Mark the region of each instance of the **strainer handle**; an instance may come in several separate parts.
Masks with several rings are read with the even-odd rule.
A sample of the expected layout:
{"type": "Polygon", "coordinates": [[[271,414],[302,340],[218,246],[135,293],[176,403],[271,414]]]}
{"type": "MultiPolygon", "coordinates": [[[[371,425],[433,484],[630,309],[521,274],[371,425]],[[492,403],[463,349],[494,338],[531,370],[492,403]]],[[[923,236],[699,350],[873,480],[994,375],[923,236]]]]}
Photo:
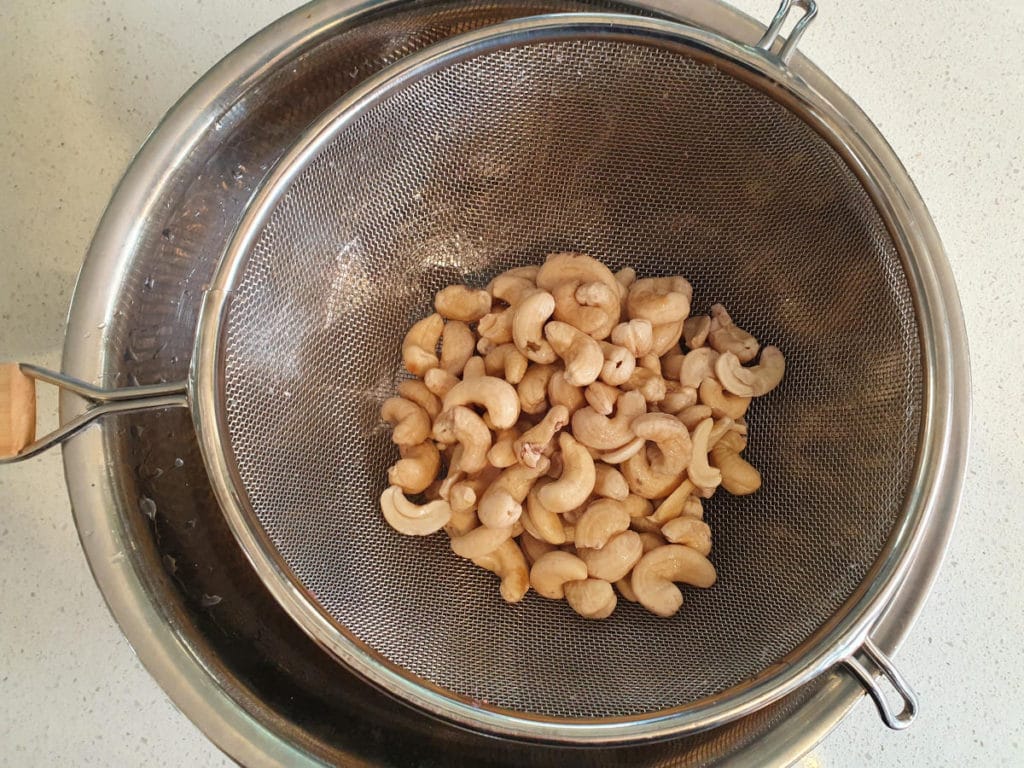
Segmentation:
{"type": "Polygon", "coordinates": [[[895,730],[903,730],[913,722],[918,710],[918,701],[915,692],[886,655],[868,638],[864,642],[857,651],[845,658],[844,662],[859,680],[874,701],[881,717],[887,726],[895,730]],[[902,709],[897,713],[879,683],[882,676],[886,679],[902,700],[902,709]],[[878,676],[872,673],[871,667],[878,669],[878,676]]]}
{"type": "Polygon", "coordinates": [[[186,383],[150,385],[105,390],[62,374],[24,363],[1,363],[0,368],[0,464],[7,464],[26,459],[64,441],[103,415],[148,409],[188,406],[186,383]],[[42,381],[75,393],[93,404],[85,411],[42,437],[36,439],[36,381],[42,381]]]}
{"type": "Polygon", "coordinates": [[[817,15],[817,6],[815,0],[782,0],[780,7],[764,34],[755,46],[767,52],[771,52],[773,46],[777,40],[782,28],[794,6],[803,10],[804,14],[795,25],[780,50],[777,56],[784,64],[789,62],[795,52],[797,44],[807,28],[817,15]]]}

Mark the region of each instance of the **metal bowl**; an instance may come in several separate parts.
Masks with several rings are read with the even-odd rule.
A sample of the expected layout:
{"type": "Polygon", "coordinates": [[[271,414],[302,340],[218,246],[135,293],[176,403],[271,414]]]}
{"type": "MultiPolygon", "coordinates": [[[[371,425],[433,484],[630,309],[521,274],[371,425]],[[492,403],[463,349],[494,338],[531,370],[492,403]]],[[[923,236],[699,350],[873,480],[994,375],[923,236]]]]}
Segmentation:
{"type": "MultiPolygon", "coordinates": [[[[77,525],[94,575],[119,624],[143,662],[180,708],[226,752],[244,764],[412,763],[427,758],[485,764],[545,765],[570,760],[575,764],[760,765],[789,762],[810,748],[840,720],[864,689],[847,673],[835,671],[733,724],[682,740],[600,751],[580,751],[499,739],[456,729],[393,701],[340,667],[296,627],[267,592],[237,546],[210,489],[187,412],[173,410],[109,417],[65,446],[65,468],[77,525]]],[[[613,9],[670,16],[752,44],[762,36],[762,26],[712,0],[693,1],[681,17],[672,0],[623,4],[532,0],[507,4],[424,2],[318,2],[300,9],[255,36],[206,75],[168,115],[127,172],[103,218],[82,272],[71,311],[64,360],[65,373],[107,387],[183,380],[187,374],[202,293],[250,197],[272,165],[312,119],[359,82],[396,59],[436,41],[495,20],[557,10],[613,9]]],[[[894,651],[919,611],[951,533],[964,457],[954,454],[934,480],[937,497],[950,502],[926,533],[909,574],[872,635],[883,653],[894,651]]],[[[813,66],[797,54],[791,69],[847,116],[875,147],[927,237],[936,237],[926,210],[894,155],[859,109],[813,66]]],[[[950,325],[953,353],[967,357],[962,321],[955,316],[950,325]]],[[[958,306],[947,265],[935,264],[950,307],[958,306]]],[[[962,397],[967,390],[967,364],[959,366],[951,397],[962,397]]],[[[62,421],[72,418],[82,406],[74,397],[62,396],[62,421]]]]}

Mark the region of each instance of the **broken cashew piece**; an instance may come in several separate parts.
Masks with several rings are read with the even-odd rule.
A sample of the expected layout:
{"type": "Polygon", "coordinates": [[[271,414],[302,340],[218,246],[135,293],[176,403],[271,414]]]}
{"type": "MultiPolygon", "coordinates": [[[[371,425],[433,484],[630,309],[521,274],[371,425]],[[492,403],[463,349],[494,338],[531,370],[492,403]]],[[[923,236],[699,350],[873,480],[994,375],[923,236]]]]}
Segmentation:
{"type": "Polygon", "coordinates": [[[514,343],[521,353],[531,361],[543,364],[550,364],[556,362],[557,356],[551,345],[544,337],[544,326],[555,310],[555,301],[549,292],[539,290],[515,304],[512,328],[514,343]]]}
{"type": "Polygon", "coordinates": [[[644,553],[642,540],[639,534],[631,530],[625,530],[612,536],[601,549],[579,549],[578,556],[586,565],[588,575],[593,578],[603,579],[610,582],[615,582],[625,578],[644,553]]]}
{"type": "Polygon", "coordinates": [[[475,564],[497,575],[500,579],[500,594],[506,602],[515,603],[523,599],[529,588],[529,570],[523,553],[516,542],[511,539],[506,539],[496,549],[485,555],[471,559],[475,564]]]}
{"type": "Polygon", "coordinates": [[[451,516],[452,511],[447,501],[441,500],[432,501],[424,505],[417,505],[408,500],[398,486],[389,486],[380,496],[380,504],[384,518],[392,528],[402,534],[421,536],[433,534],[447,524],[451,516]]]}
{"type": "Polygon", "coordinates": [[[693,350],[704,346],[710,330],[711,320],[710,316],[702,315],[697,315],[691,317],[684,321],[684,325],[683,334],[687,348],[693,350]]]}
{"type": "Polygon", "coordinates": [[[563,599],[565,595],[563,587],[566,582],[585,580],[588,576],[588,566],[580,557],[560,550],[554,550],[540,556],[530,570],[529,578],[531,586],[541,596],[550,599],[563,599]]]}
{"type": "Polygon", "coordinates": [[[435,308],[438,314],[447,319],[466,323],[477,321],[490,311],[491,305],[491,294],[485,289],[474,290],[465,285],[451,285],[438,292],[435,297],[435,308]]]}
{"type": "Polygon", "coordinates": [[[584,387],[594,382],[601,373],[604,362],[604,356],[600,344],[591,337],[568,323],[557,321],[550,321],[544,328],[545,336],[557,355],[564,361],[566,381],[573,386],[584,387]]]}
{"type": "Polygon", "coordinates": [[[759,343],[751,334],[735,325],[732,319],[722,304],[716,304],[711,307],[711,318],[707,340],[714,349],[721,353],[732,352],[743,363],[751,361],[757,354],[759,347],[759,343]]]}
{"type": "Polygon", "coordinates": [[[428,440],[420,444],[411,446],[401,446],[400,450],[402,458],[388,469],[388,480],[391,485],[400,487],[404,493],[415,494],[423,492],[436,477],[440,467],[440,455],[436,446],[428,440]]]}
{"type": "Polygon", "coordinates": [[[431,430],[430,423],[430,417],[422,407],[402,397],[393,397],[386,400],[381,407],[381,419],[393,425],[392,439],[395,444],[402,446],[418,445],[428,439],[431,430]]]}
{"type": "Polygon", "coordinates": [[[519,418],[520,410],[518,394],[513,386],[502,379],[489,376],[460,382],[454,385],[443,398],[443,409],[448,410],[459,405],[475,404],[485,408],[492,424],[497,429],[503,429],[513,426],[519,418]]]}
{"type": "Polygon", "coordinates": [[[540,422],[522,434],[514,443],[514,452],[519,462],[528,467],[536,467],[546,449],[552,441],[554,437],[569,421],[569,412],[565,406],[557,405],[552,407],[540,422]]]}
{"type": "Polygon", "coordinates": [[[457,321],[451,321],[445,324],[442,334],[440,362],[440,367],[456,376],[461,375],[468,360],[475,354],[475,337],[473,332],[465,322],[457,321]]]}
{"type": "Polygon", "coordinates": [[[754,397],[763,396],[777,387],[783,378],[785,367],[784,357],[776,346],[767,346],[762,350],[759,364],[751,367],[743,367],[738,357],[730,352],[722,353],[715,365],[716,374],[724,389],[735,395],[746,397],[754,397]]]}
{"type": "Polygon", "coordinates": [[[603,619],[610,615],[615,609],[617,602],[615,592],[609,582],[599,579],[588,578],[584,580],[568,582],[564,587],[565,598],[574,611],[582,617],[588,619],[603,619]]]}
{"type": "Polygon", "coordinates": [[[634,567],[631,578],[631,585],[638,600],[647,610],[659,616],[666,617],[674,615],[683,604],[683,594],[674,582],[679,582],[702,588],[710,588],[718,578],[714,567],[706,558],[695,550],[679,544],[668,544],[647,552],[634,567]]]}
{"type": "Polygon", "coordinates": [[[413,374],[421,377],[429,370],[439,365],[439,360],[435,352],[439,340],[443,331],[444,322],[440,315],[435,313],[415,323],[409,330],[404,339],[402,347],[403,362],[407,370],[413,374]]]}

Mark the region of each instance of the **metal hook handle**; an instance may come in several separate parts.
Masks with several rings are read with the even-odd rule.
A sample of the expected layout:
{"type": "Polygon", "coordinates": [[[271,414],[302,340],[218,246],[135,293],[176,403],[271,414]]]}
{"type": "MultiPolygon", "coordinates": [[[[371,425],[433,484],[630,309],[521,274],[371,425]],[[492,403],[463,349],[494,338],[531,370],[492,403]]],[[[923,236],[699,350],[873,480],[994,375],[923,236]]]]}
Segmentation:
{"type": "Polygon", "coordinates": [[[804,14],[796,24],[776,56],[785,64],[789,62],[796,50],[796,46],[807,28],[817,15],[817,5],[815,0],[782,0],[780,7],[756,47],[770,53],[776,41],[785,22],[794,6],[803,10],[804,14]]]}
{"type": "Polygon", "coordinates": [[[107,414],[168,407],[188,407],[187,388],[184,382],[168,384],[148,385],[105,390],[73,378],[29,364],[7,363],[0,365],[0,465],[24,460],[64,441],[98,418],[107,414]],[[36,398],[35,381],[42,381],[75,393],[95,404],[76,417],[40,438],[35,439],[36,398]]]}
{"type": "Polygon", "coordinates": [[[903,730],[913,722],[918,710],[918,701],[914,691],[885,654],[881,652],[870,639],[866,639],[858,651],[845,658],[844,662],[858,678],[874,701],[883,720],[888,727],[895,730],[903,730]],[[894,712],[877,679],[857,655],[862,653],[866,660],[879,670],[879,677],[884,677],[901,698],[904,705],[899,712],[894,712]]]}

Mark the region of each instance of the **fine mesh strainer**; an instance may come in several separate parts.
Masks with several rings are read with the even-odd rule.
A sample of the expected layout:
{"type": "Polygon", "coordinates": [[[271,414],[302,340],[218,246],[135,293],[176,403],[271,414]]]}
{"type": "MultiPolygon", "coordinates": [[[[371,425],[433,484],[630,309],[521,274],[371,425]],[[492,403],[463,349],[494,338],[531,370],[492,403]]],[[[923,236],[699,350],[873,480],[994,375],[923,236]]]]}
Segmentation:
{"type": "MultiPolygon", "coordinates": [[[[667,736],[712,727],[764,706],[841,661],[862,678],[891,727],[908,724],[917,706],[913,694],[867,637],[874,620],[895,590],[937,501],[930,493],[952,421],[942,400],[947,357],[933,304],[941,300],[898,194],[856,132],[784,65],[813,12],[813,2],[783,46],[774,45],[791,3],[786,2],[758,47],[744,46],[680,24],[609,14],[547,16],[500,24],[431,47],[400,61],[331,109],[282,161],[253,201],[206,297],[187,395],[182,384],[103,392],[24,365],[21,374],[59,383],[103,404],[58,430],[59,440],[101,413],[148,405],[190,405],[211,477],[232,528],[268,588],[301,626],[343,662],[402,699],[461,724],[517,737],[578,742],[612,742],[667,736]],[[749,457],[764,472],[764,488],[750,498],[718,495],[706,505],[720,582],[710,590],[688,592],[682,612],[659,619],[623,601],[611,619],[588,623],[566,606],[531,595],[513,607],[500,600],[491,575],[452,555],[443,536],[419,539],[398,536],[381,519],[377,501],[395,452],[378,410],[402,376],[399,347],[408,325],[429,312],[434,292],[456,281],[483,286],[495,273],[573,249],[645,275],[683,274],[693,282],[696,311],[722,301],[741,325],[787,354],[784,384],[751,407],[749,457]],[[885,673],[904,701],[894,713],[873,678],[885,673]]],[[[46,439],[22,449],[17,459],[43,448],[46,439]]]]}

